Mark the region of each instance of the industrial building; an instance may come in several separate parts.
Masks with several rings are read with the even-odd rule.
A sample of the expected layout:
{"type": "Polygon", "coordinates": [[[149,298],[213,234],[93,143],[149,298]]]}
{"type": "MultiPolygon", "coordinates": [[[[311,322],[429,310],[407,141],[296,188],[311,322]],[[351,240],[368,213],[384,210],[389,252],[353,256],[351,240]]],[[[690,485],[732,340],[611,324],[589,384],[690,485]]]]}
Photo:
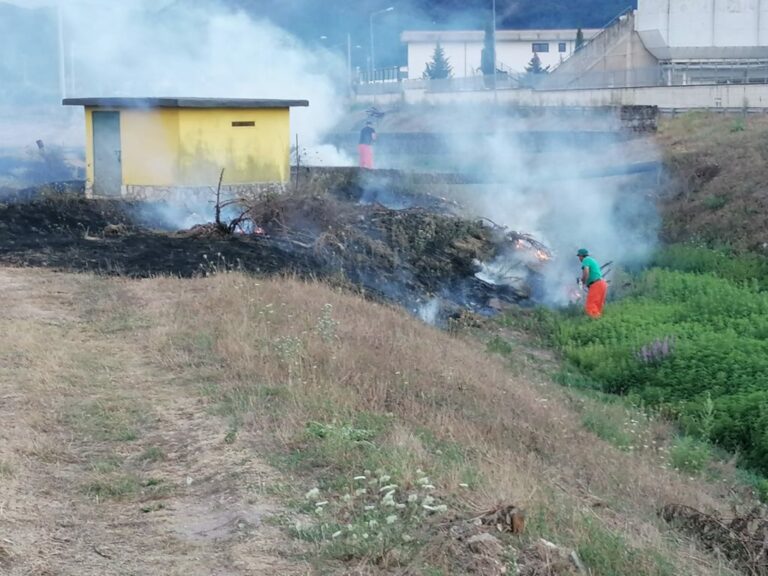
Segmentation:
{"type": "MultiPolygon", "coordinates": [[[[404,31],[401,35],[401,41],[407,45],[409,79],[420,79],[427,65],[432,59],[436,46],[440,45],[449,61],[455,78],[464,78],[482,75],[481,62],[486,33],[480,30],[420,31],[404,31]]],[[[506,73],[523,73],[534,55],[538,55],[543,67],[554,68],[572,55],[576,51],[577,29],[544,29],[540,30],[496,30],[496,68],[506,73]]],[[[586,41],[602,31],[599,29],[587,29],[582,31],[586,41]]]]}
{"type": "Polygon", "coordinates": [[[572,58],[556,68],[543,85],[547,88],[579,88],[745,84],[768,84],[768,0],[638,0],[638,9],[624,13],[594,38],[572,58]]]}
{"type": "Polygon", "coordinates": [[[243,186],[267,183],[282,183],[289,179],[290,128],[289,108],[309,105],[307,100],[267,100],[188,98],[78,98],[63,100],[64,105],[84,106],[85,110],[86,154],[86,190],[89,195],[145,198],[166,196],[169,189],[185,189],[216,186],[223,168],[224,172],[223,185],[243,186]]]}
{"type": "MultiPolygon", "coordinates": [[[[584,30],[584,44],[577,50],[575,44],[576,30],[497,30],[497,69],[505,74],[522,73],[535,53],[549,72],[524,83],[495,83],[496,88],[550,90],[741,85],[768,85],[768,0],[638,0],[637,10],[625,10],[601,30],[584,30]]],[[[491,84],[461,82],[463,78],[481,75],[480,64],[485,33],[477,31],[405,31],[401,37],[408,49],[408,79],[419,79],[439,43],[453,68],[453,82],[442,81],[426,89],[443,92],[487,89],[491,84]]],[[[753,96],[747,104],[760,104],[753,96]]],[[[716,107],[722,99],[718,96],[712,103],[716,107]]]]}

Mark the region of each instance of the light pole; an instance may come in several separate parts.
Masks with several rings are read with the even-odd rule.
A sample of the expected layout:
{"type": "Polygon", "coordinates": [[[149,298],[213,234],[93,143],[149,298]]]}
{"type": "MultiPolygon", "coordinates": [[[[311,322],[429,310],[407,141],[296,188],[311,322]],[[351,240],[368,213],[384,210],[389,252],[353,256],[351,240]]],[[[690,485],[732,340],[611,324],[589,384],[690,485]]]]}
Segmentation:
{"type": "Polygon", "coordinates": [[[493,31],[493,79],[494,101],[495,105],[497,102],[497,52],[496,29],[497,24],[496,21],[496,0],[492,0],[492,9],[493,31]]]}
{"type": "Polygon", "coordinates": [[[374,34],[373,24],[373,20],[375,16],[389,12],[394,11],[395,7],[391,6],[381,10],[377,11],[370,14],[369,18],[370,40],[370,59],[369,82],[373,81],[373,76],[375,72],[375,67],[374,34]]]}
{"type": "MultiPolygon", "coordinates": [[[[358,44],[353,46],[352,43],[351,34],[347,32],[345,42],[333,44],[325,44],[328,49],[344,48],[346,53],[346,73],[348,89],[351,91],[353,83],[352,70],[352,50],[363,48],[358,44]]],[[[328,36],[324,35],[320,36],[320,38],[324,43],[329,40],[328,36]]]]}
{"type": "Polygon", "coordinates": [[[58,53],[59,51],[59,79],[60,95],[62,100],[67,97],[66,76],[66,61],[65,52],[64,29],[64,18],[62,6],[60,2],[56,7],[57,13],[58,53]]]}
{"type": "Polygon", "coordinates": [[[492,5],[493,34],[493,54],[494,58],[493,67],[494,75],[496,74],[497,66],[497,58],[496,51],[497,47],[496,40],[496,0],[493,0],[492,5]]]}

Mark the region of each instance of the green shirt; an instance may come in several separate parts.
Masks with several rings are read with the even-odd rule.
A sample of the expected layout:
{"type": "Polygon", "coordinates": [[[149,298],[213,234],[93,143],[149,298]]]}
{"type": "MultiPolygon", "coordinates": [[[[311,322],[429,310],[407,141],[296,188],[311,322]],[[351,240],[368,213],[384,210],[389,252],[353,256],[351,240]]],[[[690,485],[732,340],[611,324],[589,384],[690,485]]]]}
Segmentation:
{"type": "Polygon", "coordinates": [[[588,268],[589,274],[587,281],[587,285],[591,284],[596,281],[602,279],[602,274],[601,269],[596,260],[591,257],[585,257],[581,263],[582,269],[588,268]]]}

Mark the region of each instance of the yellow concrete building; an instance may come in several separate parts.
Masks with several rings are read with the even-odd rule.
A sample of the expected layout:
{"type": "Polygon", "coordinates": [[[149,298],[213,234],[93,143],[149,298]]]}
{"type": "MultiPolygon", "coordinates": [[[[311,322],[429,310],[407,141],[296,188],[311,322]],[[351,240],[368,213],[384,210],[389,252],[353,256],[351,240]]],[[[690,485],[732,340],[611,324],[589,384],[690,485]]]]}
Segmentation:
{"type": "Polygon", "coordinates": [[[290,107],[308,106],[307,100],[212,99],[204,98],[79,98],[63,100],[64,105],[85,106],[87,193],[96,196],[151,197],[168,190],[216,186],[222,169],[224,173],[223,184],[228,187],[287,182],[290,176],[290,107]]]}

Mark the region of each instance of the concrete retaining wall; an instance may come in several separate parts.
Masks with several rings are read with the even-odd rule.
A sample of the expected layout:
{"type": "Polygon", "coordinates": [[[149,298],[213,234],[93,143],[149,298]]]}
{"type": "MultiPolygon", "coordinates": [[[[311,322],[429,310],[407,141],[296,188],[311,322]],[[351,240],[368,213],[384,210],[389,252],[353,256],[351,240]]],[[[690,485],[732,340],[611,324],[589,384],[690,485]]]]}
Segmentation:
{"type": "Polygon", "coordinates": [[[358,102],[388,105],[404,102],[411,104],[481,104],[496,103],[512,106],[559,106],[582,107],[625,106],[656,106],[660,108],[678,110],[716,108],[740,109],[745,108],[768,109],[768,85],[763,84],[743,85],[724,85],[582,89],[560,90],[540,90],[526,89],[494,91],[490,90],[442,93],[430,92],[426,89],[405,89],[402,93],[371,96],[357,96],[358,102]]]}

